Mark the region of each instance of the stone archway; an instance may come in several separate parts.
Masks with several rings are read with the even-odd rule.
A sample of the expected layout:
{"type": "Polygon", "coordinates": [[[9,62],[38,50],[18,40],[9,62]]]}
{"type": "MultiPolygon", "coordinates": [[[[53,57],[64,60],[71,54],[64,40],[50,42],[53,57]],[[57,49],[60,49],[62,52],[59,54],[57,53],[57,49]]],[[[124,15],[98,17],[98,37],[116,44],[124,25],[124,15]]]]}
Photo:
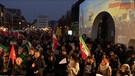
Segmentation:
{"type": "Polygon", "coordinates": [[[104,39],[102,40],[107,41],[114,42],[115,40],[115,26],[114,21],[111,15],[107,12],[102,12],[98,14],[94,21],[92,28],[92,39],[94,40],[98,38],[99,39],[104,39]]]}

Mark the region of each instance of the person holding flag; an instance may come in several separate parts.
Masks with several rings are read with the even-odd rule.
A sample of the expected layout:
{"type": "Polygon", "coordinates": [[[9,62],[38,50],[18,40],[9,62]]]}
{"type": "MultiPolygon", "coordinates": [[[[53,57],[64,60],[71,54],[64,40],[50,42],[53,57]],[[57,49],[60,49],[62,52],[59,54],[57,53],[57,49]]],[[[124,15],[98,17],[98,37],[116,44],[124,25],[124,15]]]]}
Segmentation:
{"type": "Polygon", "coordinates": [[[79,38],[80,44],[80,48],[82,55],[82,57],[85,61],[87,58],[90,54],[90,52],[87,46],[82,37],[81,35],[79,38]]]}

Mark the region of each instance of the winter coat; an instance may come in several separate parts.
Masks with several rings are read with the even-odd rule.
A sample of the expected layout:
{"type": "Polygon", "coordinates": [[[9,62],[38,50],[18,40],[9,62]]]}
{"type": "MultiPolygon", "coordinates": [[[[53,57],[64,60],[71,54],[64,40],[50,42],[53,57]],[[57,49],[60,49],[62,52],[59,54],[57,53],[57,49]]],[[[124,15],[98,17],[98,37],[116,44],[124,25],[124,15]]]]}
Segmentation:
{"type": "Polygon", "coordinates": [[[95,63],[89,64],[91,63],[86,63],[84,67],[84,71],[83,76],[85,76],[94,75],[94,74],[96,70],[96,64],[95,63]]]}
{"type": "MultiPolygon", "coordinates": [[[[117,73],[118,74],[121,76],[132,76],[131,72],[129,71],[122,72],[120,69],[117,73]]],[[[116,74],[116,76],[117,76],[117,75],[116,74]]]]}
{"type": "Polygon", "coordinates": [[[4,63],[0,64],[1,68],[0,66],[0,75],[11,75],[12,67],[12,63],[6,63],[2,62],[4,63]],[[7,69],[7,72],[3,72],[4,69],[7,69]]]}
{"type": "Polygon", "coordinates": [[[66,67],[71,69],[68,69],[68,76],[76,76],[78,73],[80,69],[79,64],[79,62],[75,62],[74,60],[70,59],[69,62],[68,67],[66,67]]]}
{"type": "Polygon", "coordinates": [[[14,65],[13,69],[12,70],[12,75],[15,76],[25,76],[26,72],[26,66],[23,64],[19,65],[14,65]]]}
{"type": "Polygon", "coordinates": [[[46,64],[47,65],[45,71],[48,73],[54,73],[55,69],[55,61],[53,60],[54,61],[50,61],[48,60],[46,64]]]}
{"type": "Polygon", "coordinates": [[[111,76],[112,74],[112,70],[110,66],[106,67],[108,68],[105,67],[100,64],[98,68],[97,73],[102,75],[105,76],[111,76]],[[102,66],[102,68],[100,67],[102,66]]]}
{"type": "Polygon", "coordinates": [[[35,67],[31,67],[31,68],[33,75],[38,76],[43,76],[43,71],[45,68],[45,63],[44,58],[43,60],[40,56],[39,58],[34,58],[32,61],[32,63],[35,63],[35,67]],[[38,74],[35,75],[34,72],[37,71],[38,71],[38,74]]]}

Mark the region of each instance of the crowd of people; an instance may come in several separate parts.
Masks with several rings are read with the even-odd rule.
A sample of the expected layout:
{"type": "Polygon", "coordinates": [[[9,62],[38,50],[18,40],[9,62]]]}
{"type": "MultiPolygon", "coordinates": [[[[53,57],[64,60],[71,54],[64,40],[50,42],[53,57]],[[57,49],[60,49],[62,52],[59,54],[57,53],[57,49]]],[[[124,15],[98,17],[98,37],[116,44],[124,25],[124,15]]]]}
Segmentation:
{"type": "Polygon", "coordinates": [[[7,51],[3,51],[0,55],[0,75],[4,75],[23,76],[94,76],[98,75],[109,76],[135,76],[135,54],[133,46],[126,47],[125,45],[118,43],[106,42],[101,39],[97,39],[93,41],[90,38],[83,36],[83,38],[89,49],[90,53],[90,54],[85,61],[82,57],[82,54],[79,45],[79,39],[77,36],[73,36],[67,35],[57,37],[59,43],[57,48],[54,50],[52,50],[52,45],[51,47],[52,39],[52,34],[47,33],[38,31],[39,32],[31,32],[28,34],[26,33],[22,34],[26,37],[24,38],[19,39],[16,37],[10,37],[2,35],[0,35],[0,44],[1,44],[9,48],[9,50],[7,51]],[[9,58],[10,48],[11,48],[10,41],[12,41],[10,40],[18,42],[15,46],[15,50],[17,58],[14,61],[9,58]],[[29,49],[27,45],[26,44],[27,41],[31,42],[33,48],[29,49]]]}

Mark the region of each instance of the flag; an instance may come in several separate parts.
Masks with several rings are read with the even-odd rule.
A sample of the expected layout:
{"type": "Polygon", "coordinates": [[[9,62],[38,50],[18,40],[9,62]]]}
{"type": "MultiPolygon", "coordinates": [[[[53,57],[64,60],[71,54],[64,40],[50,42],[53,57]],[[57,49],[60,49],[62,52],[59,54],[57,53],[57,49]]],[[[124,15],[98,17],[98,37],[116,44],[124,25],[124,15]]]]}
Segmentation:
{"type": "Polygon", "coordinates": [[[26,46],[27,44],[28,50],[29,51],[30,49],[34,49],[34,48],[30,42],[31,41],[27,41],[26,46]]]}
{"type": "Polygon", "coordinates": [[[2,50],[7,52],[8,50],[9,49],[5,46],[1,44],[0,45],[0,50],[2,50]]]}
{"type": "Polygon", "coordinates": [[[8,50],[9,49],[5,46],[1,44],[0,45],[0,56],[4,50],[5,51],[7,52],[8,50]]]}
{"type": "Polygon", "coordinates": [[[82,55],[82,57],[84,60],[89,56],[90,52],[82,37],[80,35],[79,39],[80,43],[80,48],[82,55]]]}
{"type": "Polygon", "coordinates": [[[18,33],[17,37],[18,39],[25,38],[22,34],[18,33]]]}
{"type": "Polygon", "coordinates": [[[113,8],[117,7],[121,5],[121,2],[119,1],[114,1],[114,2],[109,4],[109,8],[113,8]]]}
{"type": "Polygon", "coordinates": [[[19,28],[14,28],[12,31],[12,35],[17,36],[18,36],[19,32],[25,32],[23,29],[19,28]]]}
{"type": "Polygon", "coordinates": [[[135,7],[134,2],[122,2],[120,7],[121,11],[123,9],[135,9],[135,7]]]}
{"type": "Polygon", "coordinates": [[[58,46],[58,41],[55,34],[53,34],[52,41],[52,49],[55,50],[56,50],[56,49],[58,46]]]}
{"type": "Polygon", "coordinates": [[[66,64],[67,63],[67,59],[66,58],[62,59],[59,63],[60,64],[66,64]]]}
{"type": "Polygon", "coordinates": [[[14,44],[12,44],[12,45],[9,57],[10,58],[13,60],[17,59],[16,58],[16,54],[14,46],[14,44]]]}
{"type": "Polygon", "coordinates": [[[120,10],[125,9],[133,9],[134,11],[135,8],[134,1],[128,1],[125,0],[121,1],[112,1],[114,2],[109,4],[109,8],[121,7],[119,8],[120,10]]]}

